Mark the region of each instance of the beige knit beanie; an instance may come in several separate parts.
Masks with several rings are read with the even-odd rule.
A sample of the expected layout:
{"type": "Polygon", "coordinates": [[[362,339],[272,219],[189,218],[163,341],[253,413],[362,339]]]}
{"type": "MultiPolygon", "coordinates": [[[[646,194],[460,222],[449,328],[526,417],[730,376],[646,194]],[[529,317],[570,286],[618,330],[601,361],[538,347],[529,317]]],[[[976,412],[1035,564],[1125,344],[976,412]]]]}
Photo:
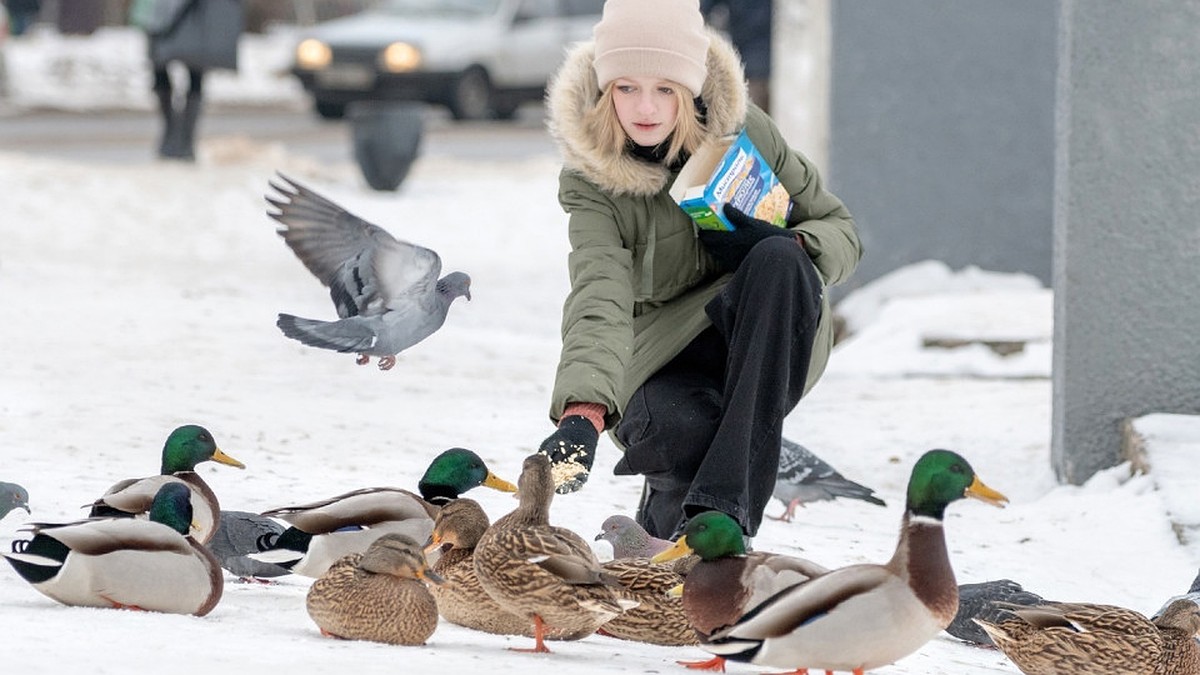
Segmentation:
{"type": "Polygon", "coordinates": [[[594,66],[599,86],[602,90],[615,78],[627,76],[648,76],[674,81],[688,88],[694,96],[699,96],[707,74],[706,61],[709,42],[698,0],[606,0],[601,19],[594,28],[595,55],[594,66]]]}

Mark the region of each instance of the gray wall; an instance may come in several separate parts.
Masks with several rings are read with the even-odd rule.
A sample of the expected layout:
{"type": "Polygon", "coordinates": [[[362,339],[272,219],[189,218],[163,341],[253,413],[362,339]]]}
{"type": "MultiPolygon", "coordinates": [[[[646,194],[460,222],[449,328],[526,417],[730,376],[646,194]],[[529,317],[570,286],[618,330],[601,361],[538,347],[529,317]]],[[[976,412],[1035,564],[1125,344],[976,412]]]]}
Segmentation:
{"type": "Polygon", "coordinates": [[[1062,1],[1054,239],[1054,280],[1055,294],[1053,460],[1059,478],[1080,484],[1096,471],[1121,461],[1119,425],[1123,419],[1153,412],[1200,414],[1200,66],[1200,0],[1153,2],[1142,0],[1062,1]]]}
{"type": "Polygon", "coordinates": [[[852,280],[834,291],[844,294],[896,268],[927,259],[940,259],[956,269],[971,263],[990,270],[1027,272],[1050,284],[1053,201],[1054,105],[1057,3],[1045,0],[838,0],[832,3],[831,126],[828,183],[854,214],[864,240],[865,256],[852,280]]]}

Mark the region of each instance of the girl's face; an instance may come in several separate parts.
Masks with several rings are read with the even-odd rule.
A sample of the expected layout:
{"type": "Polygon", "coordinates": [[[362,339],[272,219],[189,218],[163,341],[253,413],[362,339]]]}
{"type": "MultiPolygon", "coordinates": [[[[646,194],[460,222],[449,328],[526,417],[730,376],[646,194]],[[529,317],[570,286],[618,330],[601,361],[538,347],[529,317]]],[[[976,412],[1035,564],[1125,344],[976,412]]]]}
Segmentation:
{"type": "Polygon", "coordinates": [[[645,146],[655,146],[665,140],[675,128],[678,110],[676,90],[680,86],[672,82],[651,77],[621,77],[613,81],[613,98],[616,115],[624,131],[635,144],[645,146]]]}

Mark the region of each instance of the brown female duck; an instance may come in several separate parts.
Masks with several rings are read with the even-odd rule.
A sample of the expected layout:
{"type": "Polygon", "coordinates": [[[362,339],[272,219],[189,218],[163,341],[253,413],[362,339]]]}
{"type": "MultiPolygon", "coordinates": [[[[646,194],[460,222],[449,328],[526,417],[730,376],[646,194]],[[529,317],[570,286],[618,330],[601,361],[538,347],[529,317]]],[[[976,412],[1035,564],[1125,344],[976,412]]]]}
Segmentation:
{"type": "Polygon", "coordinates": [[[350,554],[335,562],[324,575],[312,584],[307,595],[306,606],[310,616],[325,635],[347,639],[364,640],[400,645],[421,645],[433,634],[438,622],[438,612],[434,598],[422,582],[440,583],[442,579],[429,570],[419,545],[407,536],[393,533],[381,536],[371,543],[365,553],[350,554]]]}
{"type": "MultiPolygon", "coordinates": [[[[469,628],[494,634],[534,636],[532,623],[525,617],[516,615],[501,608],[483,588],[476,573],[474,563],[474,549],[490,524],[488,517],[478,502],[467,498],[459,498],[443,507],[435,519],[433,532],[426,547],[426,553],[440,551],[441,555],[433,565],[433,570],[444,579],[444,583],[431,587],[440,615],[449,622],[469,628]]],[[[588,633],[566,633],[548,628],[545,639],[579,639],[588,633]]]]}
{"type": "Polygon", "coordinates": [[[550,525],[548,512],[555,489],[549,461],[544,455],[535,454],[525,459],[518,483],[519,507],[490,526],[480,540],[474,552],[475,569],[483,588],[504,610],[526,618],[533,626],[535,647],[520,651],[550,652],[543,642],[549,629],[583,636],[591,633],[635,603],[620,597],[620,586],[603,572],[593,552],[583,538],[567,529],[550,525]]]}
{"type": "Polygon", "coordinates": [[[1179,599],[1169,604],[1153,622],[1136,611],[1109,605],[1074,603],[1048,603],[1032,606],[1007,605],[1013,617],[995,623],[976,619],[998,648],[1026,675],[1057,675],[1065,672],[1074,675],[1200,675],[1200,647],[1194,638],[1200,630],[1200,608],[1191,599],[1179,599]]]}
{"type": "Polygon", "coordinates": [[[698,638],[685,612],[681,596],[670,592],[685,581],[670,565],[651,562],[647,557],[617,558],[602,564],[602,569],[613,577],[625,589],[625,596],[639,603],[603,625],[598,632],[621,639],[667,646],[698,645],[698,638]]]}

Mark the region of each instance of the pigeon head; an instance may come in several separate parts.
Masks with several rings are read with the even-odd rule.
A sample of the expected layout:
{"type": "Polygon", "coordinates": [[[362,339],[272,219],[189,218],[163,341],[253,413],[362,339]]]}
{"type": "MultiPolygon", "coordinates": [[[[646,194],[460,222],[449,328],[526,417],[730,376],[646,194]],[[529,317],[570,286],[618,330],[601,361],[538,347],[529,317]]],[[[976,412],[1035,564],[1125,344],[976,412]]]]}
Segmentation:
{"type": "Polygon", "coordinates": [[[437,293],[447,296],[450,301],[460,296],[465,296],[468,301],[471,300],[470,287],[471,279],[466,273],[456,271],[449,274],[438,280],[437,285],[437,293]]]}

